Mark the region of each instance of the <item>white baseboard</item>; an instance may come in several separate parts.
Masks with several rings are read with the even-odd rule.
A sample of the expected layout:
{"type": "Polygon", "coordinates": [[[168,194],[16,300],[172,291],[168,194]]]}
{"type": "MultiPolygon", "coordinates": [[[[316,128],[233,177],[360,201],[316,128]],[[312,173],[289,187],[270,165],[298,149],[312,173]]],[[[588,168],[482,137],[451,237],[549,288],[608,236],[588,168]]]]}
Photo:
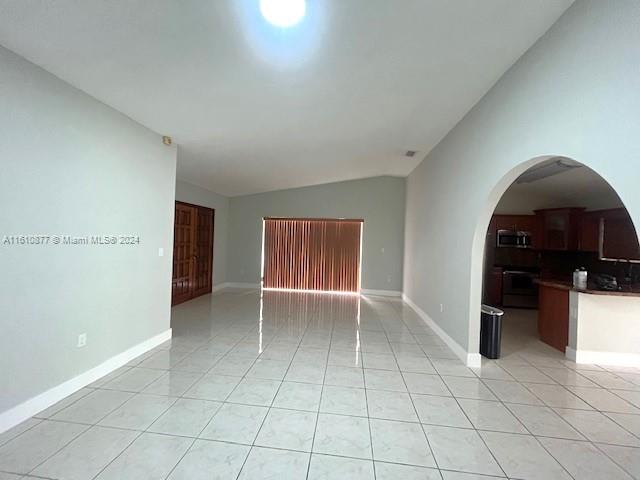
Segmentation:
{"type": "Polygon", "coordinates": [[[403,293],[402,296],[403,301],[409,305],[422,319],[445,343],[460,359],[466,366],[476,368],[481,366],[481,355],[478,353],[469,353],[443,330],[432,318],[412,301],[407,295],[403,293]]]}
{"type": "Polygon", "coordinates": [[[0,414],[0,433],[5,431],[19,424],[84,387],[126,364],[140,355],[171,339],[173,330],[169,329],[136,345],[89,370],[30,399],[0,414]]]}
{"type": "Polygon", "coordinates": [[[388,290],[383,290],[369,289],[361,288],[360,293],[366,295],[384,296],[391,297],[402,297],[402,292],[398,291],[388,290]]]}
{"type": "Polygon", "coordinates": [[[640,367],[640,354],[634,353],[605,352],[599,351],[576,350],[568,346],[565,348],[565,357],[579,364],[589,364],[611,366],[621,366],[640,367]]]}

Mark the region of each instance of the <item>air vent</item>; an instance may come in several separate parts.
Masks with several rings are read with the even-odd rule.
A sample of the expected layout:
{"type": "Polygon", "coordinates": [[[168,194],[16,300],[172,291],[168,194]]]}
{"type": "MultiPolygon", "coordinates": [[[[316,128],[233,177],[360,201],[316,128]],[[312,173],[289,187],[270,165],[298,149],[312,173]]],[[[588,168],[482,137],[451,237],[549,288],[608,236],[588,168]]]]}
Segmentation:
{"type": "Polygon", "coordinates": [[[405,153],[406,158],[407,157],[414,157],[416,155],[417,151],[409,150],[405,153]]]}

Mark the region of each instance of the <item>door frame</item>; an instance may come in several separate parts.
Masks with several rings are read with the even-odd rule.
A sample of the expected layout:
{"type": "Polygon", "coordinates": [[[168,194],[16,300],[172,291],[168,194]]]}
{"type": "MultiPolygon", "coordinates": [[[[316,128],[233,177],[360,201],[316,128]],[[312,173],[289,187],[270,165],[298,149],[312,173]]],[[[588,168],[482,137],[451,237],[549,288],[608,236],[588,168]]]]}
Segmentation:
{"type": "MultiPolygon", "coordinates": [[[[189,207],[195,208],[196,210],[194,229],[197,235],[198,228],[197,221],[197,209],[206,209],[212,211],[212,216],[210,241],[210,245],[209,249],[210,253],[209,268],[211,275],[208,289],[194,296],[195,286],[191,287],[191,294],[186,298],[176,301],[173,296],[173,292],[172,290],[171,306],[177,305],[206,294],[212,293],[214,272],[213,268],[214,260],[214,250],[215,218],[215,209],[211,207],[175,200],[174,205],[174,211],[176,205],[180,204],[189,207]]],[[[173,268],[173,259],[175,240],[175,218],[174,220],[174,237],[172,247],[172,270],[173,268]]],[[[192,262],[192,268],[195,268],[194,264],[192,262]]],[[[194,242],[198,242],[194,237],[194,242]]],[[[173,270],[172,272],[172,281],[173,279],[173,270]]]]}

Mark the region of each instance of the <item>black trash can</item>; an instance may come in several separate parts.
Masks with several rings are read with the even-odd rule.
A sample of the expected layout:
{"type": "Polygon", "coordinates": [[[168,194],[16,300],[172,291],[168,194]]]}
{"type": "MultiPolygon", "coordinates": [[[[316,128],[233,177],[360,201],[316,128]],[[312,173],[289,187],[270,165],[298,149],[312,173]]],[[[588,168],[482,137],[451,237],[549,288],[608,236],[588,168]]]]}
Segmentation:
{"type": "Polygon", "coordinates": [[[487,358],[492,359],[496,359],[500,357],[501,332],[503,311],[494,307],[488,306],[483,304],[481,308],[480,350],[480,353],[487,358]]]}

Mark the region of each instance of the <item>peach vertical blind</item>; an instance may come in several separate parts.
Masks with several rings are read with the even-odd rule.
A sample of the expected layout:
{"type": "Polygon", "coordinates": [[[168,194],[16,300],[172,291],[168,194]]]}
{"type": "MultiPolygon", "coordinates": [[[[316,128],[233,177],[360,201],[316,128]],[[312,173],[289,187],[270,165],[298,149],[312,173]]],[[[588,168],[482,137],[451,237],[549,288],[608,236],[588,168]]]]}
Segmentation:
{"type": "Polygon", "coordinates": [[[268,288],[353,292],[359,291],[360,273],[360,243],[363,220],[264,218],[264,246],[263,287],[268,288]]]}

